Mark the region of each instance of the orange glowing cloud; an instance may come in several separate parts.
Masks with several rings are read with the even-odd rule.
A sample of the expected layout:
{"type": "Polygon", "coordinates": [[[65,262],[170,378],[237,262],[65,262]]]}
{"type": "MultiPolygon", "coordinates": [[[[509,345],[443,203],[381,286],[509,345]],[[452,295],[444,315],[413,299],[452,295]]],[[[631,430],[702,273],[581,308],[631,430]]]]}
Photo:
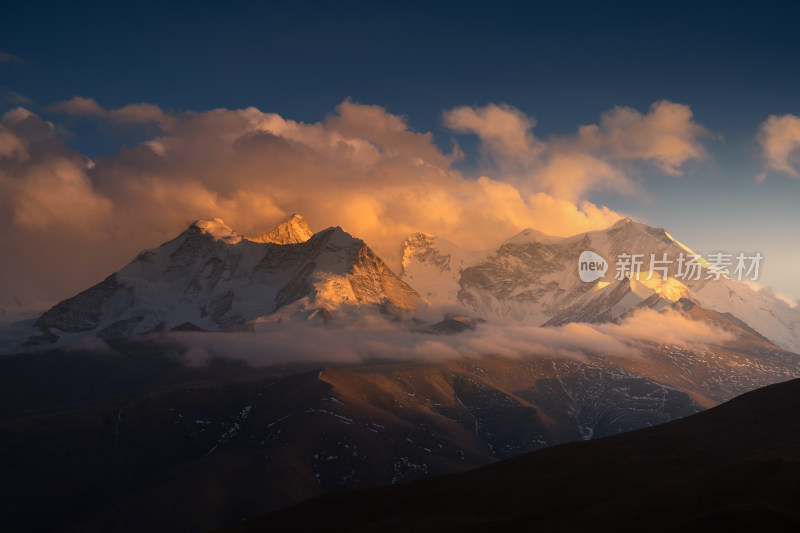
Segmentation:
{"type": "MultiPolygon", "coordinates": [[[[760,127],[757,136],[768,169],[786,174],[792,177],[800,179],[800,117],[790,114],[780,116],[771,115],[760,127]]],[[[766,179],[766,174],[759,175],[759,180],[766,179]]]]}
{"type": "Polygon", "coordinates": [[[628,107],[616,107],[602,116],[599,124],[580,126],[576,135],[540,140],[532,134],[536,121],[512,106],[491,104],[481,108],[461,107],[445,112],[445,124],[457,131],[476,134],[481,140],[483,149],[495,170],[524,190],[548,192],[556,197],[576,201],[582,198],[586,191],[601,188],[631,193],[638,189],[626,172],[634,162],[649,163],[664,174],[676,176],[683,174],[683,166],[691,161],[703,161],[707,156],[701,141],[709,132],[694,121],[691,109],[687,106],[666,101],[653,103],[646,115],[628,107]]]}

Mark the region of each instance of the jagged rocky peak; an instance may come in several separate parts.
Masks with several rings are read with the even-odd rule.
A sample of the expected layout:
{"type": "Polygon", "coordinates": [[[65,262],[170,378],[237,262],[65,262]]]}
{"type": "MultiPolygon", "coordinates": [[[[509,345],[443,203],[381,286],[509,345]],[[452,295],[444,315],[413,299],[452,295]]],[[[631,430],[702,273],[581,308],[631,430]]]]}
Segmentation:
{"type": "Polygon", "coordinates": [[[416,232],[408,235],[404,241],[404,246],[428,245],[435,240],[435,235],[429,233],[423,232],[416,232]]]}
{"type": "Polygon", "coordinates": [[[432,248],[435,241],[435,236],[431,234],[422,232],[418,232],[409,235],[405,238],[402,244],[402,255],[401,265],[404,269],[408,266],[413,256],[425,253],[432,248]]]}
{"type": "Polygon", "coordinates": [[[256,242],[264,243],[287,244],[294,244],[308,241],[314,234],[307,222],[300,214],[295,213],[280,223],[273,230],[258,236],[247,239],[256,242]]]}
{"type": "Polygon", "coordinates": [[[326,274],[316,276],[317,280],[325,279],[325,283],[317,283],[315,291],[315,299],[323,302],[348,301],[352,303],[388,306],[394,309],[407,310],[414,309],[423,302],[418,293],[398,277],[364,241],[349,234],[340,227],[336,226],[318,232],[307,243],[313,251],[316,267],[326,274]],[[329,276],[342,276],[339,280],[329,276]]]}

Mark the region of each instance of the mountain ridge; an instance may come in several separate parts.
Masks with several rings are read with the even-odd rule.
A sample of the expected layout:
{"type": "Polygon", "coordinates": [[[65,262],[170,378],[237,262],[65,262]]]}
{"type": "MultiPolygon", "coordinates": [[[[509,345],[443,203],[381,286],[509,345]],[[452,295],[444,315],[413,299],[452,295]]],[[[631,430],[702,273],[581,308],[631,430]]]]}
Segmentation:
{"type": "Polygon", "coordinates": [[[680,420],[595,441],[566,444],[526,454],[471,471],[396,486],[331,492],[294,506],[221,530],[230,533],[267,530],[296,531],[312,530],[324,521],[326,531],[372,532],[417,531],[457,532],[486,531],[574,531],[599,528],[621,531],[796,531],[800,524],[800,507],[796,484],[800,463],[796,450],[800,444],[800,426],[794,413],[800,406],[800,379],[751,391],[720,406],[680,420]]]}
{"type": "Polygon", "coordinates": [[[566,237],[550,236],[529,228],[500,243],[493,249],[477,252],[467,251],[455,244],[430,234],[412,234],[404,242],[402,279],[419,288],[422,295],[439,305],[460,305],[481,318],[507,320],[525,325],[546,326],[577,322],[600,322],[614,320],[652,297],[656,307],[664,307],[682,297],[687,297],[709,309],[730,314],[782,348],[796,352],[800,351],[800,312],[766,291],[758,291],[733,279],[706,279],[715,267],[704,258],[699,257],[700,279],[678,279],[678,258],[696,253],[662,228],[656,228],[625,218],[604,229],[580,233],[566,237]],[[578,274],[578,257],[584,250],[600,254],[608,263],[608,271],[599,280],[591,283],[582,281],[578,274]],[[619,287],[628,282],[617,278],[615,259],[625,253],[642,253],[645,261],[640,274],[627,274],[631,280],[626,290],[619,287]],[[669,262],[666,280],[659,271],[649,281],[647,269],[651,254],[660,260],[663,253],[669,262]],[[600,298],[608,299],[607,305],[599,305],[600,298]]]}
{"type": "Polygon", "coordinates": [[[328,228],[310,236],[307,224],[300,215],[293,215],[273,230],[252,240],[234,231],[220,219],[196,221],[177,237],[156,248],[140,252],[132,262],[100,283],[58,304],[43,314],[34,325],[42,331],[43,340],[53,340],[65,334],[94,334],[104,337],[138,334],[184,327],[212,330],[248,329],[251,323],[274,313],[288,304],[298,302],[296,312],[306,315],[320,309],[330,313],[345,307],[363,307],[385,312],[401,312],[417,307],[422,301],[413,289],[400,280],[366,244],[338,227],[328,228]]]}

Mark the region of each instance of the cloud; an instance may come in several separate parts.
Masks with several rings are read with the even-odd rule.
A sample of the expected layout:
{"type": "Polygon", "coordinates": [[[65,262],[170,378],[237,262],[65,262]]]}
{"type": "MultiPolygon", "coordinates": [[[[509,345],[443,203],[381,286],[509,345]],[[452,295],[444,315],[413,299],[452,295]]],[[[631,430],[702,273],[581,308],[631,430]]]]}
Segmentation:
{"type": "Polygon", "coordinates": [[[688,106],[667,101],[658,101],[651,105],[646,116],[629,107],[616,107],[603,115],[599,125],[581,126],[576,144],[594,153],[606,153],[613,160],[642,160],[651,162],[668,175],[683,175],[682,165],[690,161],[704,159],[707,155],[700,139],[709,135],[708,131],[694,121],[692,111],[688,106]]]}
{"type": "Polygon", "coordinates": [[[774,292],[773,288],[769,286],[765,286],[755,281],[746,279],[741,282],[746,285],[751,289],[758,293],[762,293],[771,298],[776,298],[787,304],[790,308],[800,310],[800,301],[789,295],[774,292]]]}
{"type": "Polygon", "coordinates": [[[99,105],[94,99],[76,96],[71,99],[52,104],[44,108],[45,112],[62,113],[78,116],[86,116],[99,118],[120,124],[144,124],[153,123],[168,129],[173,121],[173,117],[163,111],[159,107],[152,104],[143,103],[131,104],[115,109],[108,110],[99,105]]]}
{"type": "Polygon", "coordinates": [[[6,62],[9,63],[22,63],[23,61],[21,58],[13,54],[5,52],[0,49],[0,63],[6,62]]]}
{"type": "Polygon", "coordinates": [[[98,269],[107,269],[118,262],[107,228],[114,219],[114,203],[97,192],[87,172],[87,159],[64,146],[55,136],[54,125],[19,107],[6,113],[0,123],[0,247],[3,251],[0,263],[0,306],[49,305],[75,291],[80,284],[84,286],[103,278],[98,269]]]}
{"type": "Polygon", "coordinates": [[[28,154],[25,141],[17,136],[5,126],[0,125],[0,158],[24,159],[28,157],[28,154]]]}
{"type": "Polygon", "coordinates": [[[0,305],[15,298],[27,304],[48,306],[99,281],[131,260],[141,249],[150,248],[178,234],[194,219],[218,217],[243,234],[261,234],[290,213],[301,212],[316,231],[335,224],[363,239],[394,268],[399,268],[401,240],[411,232],[427,231],[471,249],[486,249],[528,227],[561,236],[607,227],[624,215],[582,197],[589,184],[626,187],[630,184],[621,161],[651,161],[667,173],[679,172],[681,163],[701,157],[702,151],[693,135],[702,133],[686,107],[663,102],[654,105],[647,115],[619,108],[606,115],[595,129],[581,130],[571,137],[540,141],[531,134],[535,121],[511,107],[498,105],[449,111],[446,115],[447,123],[460,131],[477,132],[497,166],[483,176],[467,176],[452,167],[463,155],[457,144],[448,150],[439,149],[430,133],[415,132],[404,118],[379,107],[345,100],[321,122],[300,122],[255,108],[173,112],[146,103],[107,109],[90,98],[78,97],[49,106],[48,110],[88,117],[113,124],[148,124],[146,141],[91,161],[64,145],[53,124],[20,107],[3,116],[0,138],[0,247],[14,251],[0,261],[0,305]]]}
{"type": "Polygon", "coordinates": [[[591,355],[629,359],[645,358],[651,345],[670,344],[693,348],[699,345],[720,344],[734,339],[731,334],[706,323],[694,321],[676,311],[658,312],[647,309],[635,314],[619,324],[595,324],[573,323],[555,328],[487,323],[481,324],[474,330],[452,335],[435,336],[415,332],[379,317],[363,316],[344,326],[311,326],[306,323],[284,322],[270,331],[262,333],[172,333],[167,336],[184,345],[188,362],[201,365],[213,357],[223,357],[242,360],[256,367],[289,363],[362,363],[377,359],[399,361],[425,360],[429,361],[479,357],[490,355],[510,358],[537,357],[584,360],[591,355]]]}
{"type": "MultiPolygon", "coordinates": [[[[783,173],[800,180],[800,117],[790,114],[781,116],[771,115],[759,128],[757,140],[761,147],[766,166],[770,170],[783,173]]],[[[758,181],[763,181],[766,177],[766,172],[758,176],[758,181]]]]}
{"type": "Polygon", "coordinates": [[[483,107],[459,107],[444,113],[444,119],[445,125],[454,130],[464,133],[473,133],[479,136],[484,144],[484,148],[489,155],[499,159],[506,157],[533,160],[544,147],[540,141],[533,135],[532,130],[536,124],[535,120],[514,107],[504,104],[489,104],[483,107]]]}
{"type": "Polygon", "coordinates": [[[94,193],[91,182],[87,177],[83,166],[68,158],[53,158],[44,165],[35,165],[23,172],[20,179],[6,189],[14,195],[13,224],[22,230],[47,231],[53,228],[58,228],[62,231],[74,230],[91,238],[91,234],[101,228],[113,215],[113,204],[110,200],[94,193]]]}
{"type": "Polygon", "coordinates": [[[33,103],[32,99],[24,95],[3,86],[0,86],[0,100],[17,106],[22,105],[29,105],[33,103]]]}
{"type": "Polygon", "coordinates": [[[642,341],[657,344],[670,344],[688,347],[698,345],[721,344],[735,339],[734,335],[708,323],[691,319],[676,311],[669,309],[659,312],[649,309],[643,309],[618,324],[611,323],[594,326],[596,330],[620,339],[626,339],[626,342],[642,341]]]}
{"type": "Polygon", "coordinates": [[[336,107],[336,113],[326,117],[325,126],[327,130],[337,133],[350,140],[365,140],[379,148],[382,153],[388,156],[409,157],[423,164],[428,164],[445,169],[462,154],[456,149],[449,154],[442,154],[433,142],[432,133],[419,133],[411,131],[403,118],[389,113],[382,106],[356,104],[348,99],[336,107]]]}
{"type": "Polygon", "coordinates": [[[492,169],[509,178],[525,190],[544,191],[556,197],[573,201],[580,199],[587,191],[600,188],[609,188],[628,193],[634,192],[638,189],[628,176],[631,166],[637,163],[649,164],[662,173],[671,176],[681,176],[687,163],[703,161],[708,157],[701,140],[710,133],[695,121],[691,109],[687,106],[667,101],[654,102],[645,115],[629,107],[616,107],[602,115],[599,124],[581,126],[576,135],[540,140],[532,133],[537,121],[512,106],[490,104],[483,107],[460,107],[444,113],[444,124],[459,132],[477,134],[492,169]]]}

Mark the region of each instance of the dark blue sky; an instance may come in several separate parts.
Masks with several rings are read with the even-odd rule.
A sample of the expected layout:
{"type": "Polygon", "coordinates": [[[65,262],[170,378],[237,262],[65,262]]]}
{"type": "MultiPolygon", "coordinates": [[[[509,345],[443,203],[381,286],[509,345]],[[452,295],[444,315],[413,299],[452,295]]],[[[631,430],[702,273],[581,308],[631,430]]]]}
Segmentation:
{"type": "MultiPolygon", "coordinates": [[[[407,116],[414,130],[433,131],[440,146],[449,147],[452,134],[442,126],[441,112],[456,106],[506,102],[537,118],[536,136],[573,133],[580,124],[596,123],[601,113],[619,104],[645,111],[652,102],[663,99],[690,105],[697,121],[717,136],[706,144],[714,161],[681,180],[643,177],[650,199],[599,194],[591,199],[665,227],[700,251],[725,248],[762,247],[784,271],[772,281],[778,289],[800,295],[791,273],[800,257],[797,244],[785,245],[800,227],[795,205],[800,196],[800,181],[778,176],[758,185],[753,178],[762,170],[753,135],[769,114],[800,114],[800,41],[797,24],[800,8],[787,3],[673,2],[598,3],[469,2],[238,2],[235,6],[200,2],[11,2],[4,2],[0,19],[0,50],[23,60],[0,63],[0,111],[17,105],[13,93],[31,100],[24,105],[38,112],[45,105],[77,95],[91,97],[107,108],[147,101],[172,110],[253,107],[303,121],[319,121],[344,99],[386,106],[390,112],[407,116]]],[[[114,152],[125,139],[111,138],[94,127],[77,122],[67,143],[88,155],[114,152]]],[[[461,135],[458,141],[467,148],[476,140],[461,135]]]]}
{"type": "Polygon", "coordinates": [[[233,7],[199,2],[70,3],[6,2],[0,22],[0,49],[19,56],[25,63],[4,65],[1,84],[42,104],[78,94],[90,96],[109,107],[144,101],[175,109],[255,106],[304,120],[317,120],[347,96],[357,101],[381,104],[395,112],[408,115],[416,129],[436,130],[440,111],[458,105],[509,102],[539,119],[540,133],[571,131],[578,124],[596,122],[599,112],[621,104],[643,109],[655,100],[664,99],[691,104],[700,122],[715,131],[747,135],[770,113],[800,113],[797,22],[800,11],[777,4],[687,3],[576,4],[428,2],[421,4],[368,2],[242,2],[233,7]]]}

